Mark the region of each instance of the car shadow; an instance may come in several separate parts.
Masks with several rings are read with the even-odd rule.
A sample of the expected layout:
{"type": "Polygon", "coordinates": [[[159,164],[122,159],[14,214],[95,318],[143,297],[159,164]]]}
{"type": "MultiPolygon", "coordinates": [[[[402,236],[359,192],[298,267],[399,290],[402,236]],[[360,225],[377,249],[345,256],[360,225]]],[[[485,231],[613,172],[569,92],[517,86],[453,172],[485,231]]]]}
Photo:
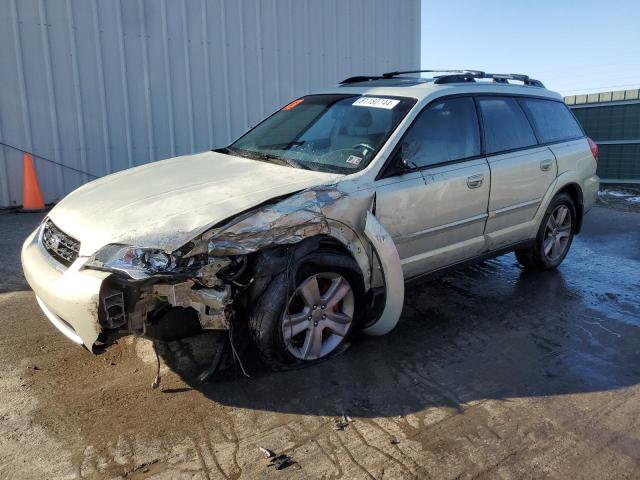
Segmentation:
{"type": "Polygon", "coordinates": [[[263,365],[252,350],[243,356],[243,365],[251,377],[246,379],[238,367],[217,375],[208,383],[201,383],[197,378],[214,352],[214,341],[204,341],[205,351],[198,348],[198,361],[185,340],[178,346],[160,348],[164,361],[191,387],[220,404],[241,408],[310,415],[350,415],[366,417],[395,416],[424,410],[430,406],[443,406],[458,410],[476,400],[569,394],[615,389],[640,382],[640,352],[636,347],[640,338],[638,304],[610,301],[605,309],[598,292],[610,290],[620,292],[626,287],[613,277],[600,278],[600,288],[594,289],[588,270],[582,277],[579,257],[557,271],[529,273],[518,267],[512,254],[430,281],[423,281],[408,285],[402,318],[394,331],[383,337],[358,336],[350,349],[327,361],[299,370],[275,371],[263,365]],[[620,308],[628,309],[621,317],[620,308]]]}

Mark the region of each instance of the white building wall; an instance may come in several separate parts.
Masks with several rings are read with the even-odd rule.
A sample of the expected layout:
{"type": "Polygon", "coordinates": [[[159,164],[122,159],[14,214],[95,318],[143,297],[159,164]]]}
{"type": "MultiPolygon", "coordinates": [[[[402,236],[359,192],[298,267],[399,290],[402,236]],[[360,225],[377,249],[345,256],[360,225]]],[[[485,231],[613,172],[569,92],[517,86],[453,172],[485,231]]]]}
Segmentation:
{"type": "Polygon", "coordinates": [[[22,196],[22,149],[33,153],[45,202],[54,202],[89,179],[147,162],[224,145],[277,108],[299,96],[337,83],[348,76],[420,67],[420,0],[0,0],[0,203],[0,207],[20,205],[22,196]]]}

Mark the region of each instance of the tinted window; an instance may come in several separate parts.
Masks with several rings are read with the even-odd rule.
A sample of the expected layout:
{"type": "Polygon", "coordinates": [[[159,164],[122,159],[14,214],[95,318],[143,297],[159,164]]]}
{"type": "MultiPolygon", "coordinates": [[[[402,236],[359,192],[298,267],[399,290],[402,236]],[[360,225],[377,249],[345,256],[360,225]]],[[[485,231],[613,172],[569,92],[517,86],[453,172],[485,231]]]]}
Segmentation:
{"type": "Polygon", "coordinates": [[[540,141],[544,143],[557,141],[579,137],[583,136],[581,129],[565,104],[560,102],[546,100],[532,99],[522,99],[522,103],[533,123],[540,141]]]}
{"type": "Polygon", "coordinates": [[[480,155],[479,129],[473,100],[467,97],[442,100],[428,106],[418,117],[412,125],[403,139],[402,146],[402,158],[412,166],[421,167],[464,158],[480,155]]]}
{"type": "Polygon", "coordinates": [[[485,143],[487,153],[492,153],[535,145],[537,141],[533,131],[524,113],[515,99],[511,98],[489,98],[485,97],[479,99],[483,119],[485,143]]]}

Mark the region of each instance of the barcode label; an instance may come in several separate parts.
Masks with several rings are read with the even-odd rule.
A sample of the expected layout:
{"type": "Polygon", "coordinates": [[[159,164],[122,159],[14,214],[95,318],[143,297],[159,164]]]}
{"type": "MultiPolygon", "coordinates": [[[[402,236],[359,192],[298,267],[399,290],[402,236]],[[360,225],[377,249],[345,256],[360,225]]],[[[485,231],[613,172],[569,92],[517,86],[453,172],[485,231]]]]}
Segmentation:
{"type": "Polygon", "coordinates": [[[360,97],[351,105],[355,106],[359,106],[379,108],[388,109],[393,109],[401,101],[392,99],[376,97],[360,97]]]}

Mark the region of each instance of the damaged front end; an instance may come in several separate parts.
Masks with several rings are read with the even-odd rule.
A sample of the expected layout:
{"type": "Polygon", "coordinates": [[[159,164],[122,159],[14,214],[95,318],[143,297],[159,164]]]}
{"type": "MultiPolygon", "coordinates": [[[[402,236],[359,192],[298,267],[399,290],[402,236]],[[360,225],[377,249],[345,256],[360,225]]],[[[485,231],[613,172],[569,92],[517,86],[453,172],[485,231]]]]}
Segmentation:
{"type": "Polygon", "coordinates": [[[291,196],[256,207],[206,231],[176,251],[171,252],[120,245],[108,245],[88,260],[83,268],[112,272],[101,290],[99,314],[102,331],[99,340],[106,344],[121,334],[130,332],[163,340],[169,340],[187,336],[203,329],[228,329],[247,318],[256,301],[275,277],[282,272],[290,270],[303,255],[319,249],[335,249],[350,255],[358,264],[370,308],[367,313],[365,332],[376,335],[384,334],[393,328],[399,319],[404,293],[404,287],[400,262],[393,240],[375,218],[375,194],[373,189],[358,189],[349,193],[332,186],[321,186],[304,190],[291,196]]]}
{"type": "Polygon", "coordinates": [[[205,255],[181,258],[180,252],[174,252],[171,256],[175,261],[174,265],[161,271],[148,269],[143,271],[139,263],[131,272],[121,262],[116,266],[91,258],[84,268],[114,272],[104,282],[100,294],[99,319],[102,330],[99,340],[106,345],[122,334],[133,333],[163,340],[171,340],[194,334],[203,329],[227,329],[229,325],[229,313],[236,287],[233,283],[243,272],[246,266],[246,257],[216,257],[205,255]],[[166,318],[172,319],[172,324],[158,326],[166,318]],[[183,315],[168,314],[173,309],[178,309],[183,315]]]}

